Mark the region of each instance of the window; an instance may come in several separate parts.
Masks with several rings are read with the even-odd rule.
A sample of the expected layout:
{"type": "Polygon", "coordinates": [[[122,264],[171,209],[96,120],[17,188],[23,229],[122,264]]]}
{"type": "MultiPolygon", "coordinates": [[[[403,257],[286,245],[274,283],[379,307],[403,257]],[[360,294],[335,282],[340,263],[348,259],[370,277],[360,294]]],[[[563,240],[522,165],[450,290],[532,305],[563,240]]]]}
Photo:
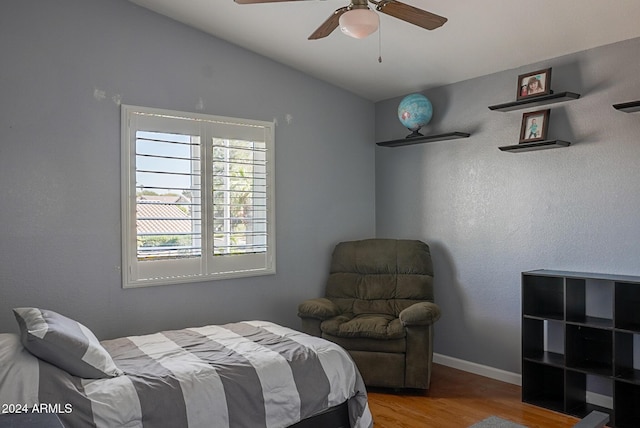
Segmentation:
{"type": "Polygon", "coordinates": [[[123,284],[124,288],[260,275],[275,273],[274,188],[274,123],[122,105],[122,214],[123,284]]]}

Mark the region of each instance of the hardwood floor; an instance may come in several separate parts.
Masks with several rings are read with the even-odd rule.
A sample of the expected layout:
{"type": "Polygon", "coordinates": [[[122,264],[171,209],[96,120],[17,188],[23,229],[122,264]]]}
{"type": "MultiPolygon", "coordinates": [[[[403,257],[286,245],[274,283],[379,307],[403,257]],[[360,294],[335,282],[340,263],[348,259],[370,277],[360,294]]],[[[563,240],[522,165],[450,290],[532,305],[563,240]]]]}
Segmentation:
{"type": "Polygon", "coordinates": [[[440,365],[434,364],[430,389],[427,393],[415,392],[397,392],[373,388],[369,389],[369,404],[373,416],[375,428],[466,428],[490,416],[497,416],[531,428],[568,428],[577,423],[578,419],[521,402],[521,390],[519,386],[510,384],[440,365]]]}

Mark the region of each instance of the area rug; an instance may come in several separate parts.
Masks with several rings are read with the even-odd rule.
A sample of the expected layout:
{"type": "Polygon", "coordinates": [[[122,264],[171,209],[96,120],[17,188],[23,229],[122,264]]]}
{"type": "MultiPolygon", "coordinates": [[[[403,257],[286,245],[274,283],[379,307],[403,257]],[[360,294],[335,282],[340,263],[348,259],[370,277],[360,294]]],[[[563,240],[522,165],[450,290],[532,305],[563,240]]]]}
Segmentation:
{"type": "Polygon", "coordinates": [[[512,422],[495,416],[492,416],[479,422],[469,427],[470,428],[527,428],[527,427],[512,422]]]}

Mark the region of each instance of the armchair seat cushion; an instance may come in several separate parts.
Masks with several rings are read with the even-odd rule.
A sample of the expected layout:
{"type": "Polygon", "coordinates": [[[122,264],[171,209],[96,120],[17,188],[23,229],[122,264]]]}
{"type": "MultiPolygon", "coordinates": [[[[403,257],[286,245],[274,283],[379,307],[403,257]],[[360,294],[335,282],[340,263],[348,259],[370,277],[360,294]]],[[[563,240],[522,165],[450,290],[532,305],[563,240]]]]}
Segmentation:
{"type": "Polygon", "coordinates": [[[405,337],[406,331],[399,318],[385,314],[343,314],[321,322],[321,329],[323,333],[333,336],[348,338],[365,338],[383,340],[390,340],[401,339],[405,337]]]}
{"type": "Polygon", "coordinates": [[[329,334],[323,333],[322,337],[339,345],[350,352],[354,351],[380,353],[393,353],[405,355],[406,350],[406,337],[399,339],[382,340],[367,338],[349,338],[334,336],[329,334]]]}

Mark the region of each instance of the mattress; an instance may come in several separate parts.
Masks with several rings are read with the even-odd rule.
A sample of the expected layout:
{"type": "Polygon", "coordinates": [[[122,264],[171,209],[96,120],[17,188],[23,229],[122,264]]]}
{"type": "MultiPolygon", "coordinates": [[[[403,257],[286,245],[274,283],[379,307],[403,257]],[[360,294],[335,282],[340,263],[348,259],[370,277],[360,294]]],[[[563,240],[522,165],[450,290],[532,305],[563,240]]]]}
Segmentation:
{"type": "Polygon", "coordinates": [[[369,428],[373,425],[364,384],[355,365],[346,351],[334,343],[265,321],[247,321],[222,325],[212,325],[115,339],[100,342],[122,374],[107,378],[89,379],[78,377],[33,355],[23,347],[18,334],[0,334],[0,403],[3,407],[0,412],[35,411],[55,412],[66,427],[138,427],[153,428],[176,427],[228,427],[267,428],[288,427],[340,405],[346,402],[351,428],[369,428]]]}

